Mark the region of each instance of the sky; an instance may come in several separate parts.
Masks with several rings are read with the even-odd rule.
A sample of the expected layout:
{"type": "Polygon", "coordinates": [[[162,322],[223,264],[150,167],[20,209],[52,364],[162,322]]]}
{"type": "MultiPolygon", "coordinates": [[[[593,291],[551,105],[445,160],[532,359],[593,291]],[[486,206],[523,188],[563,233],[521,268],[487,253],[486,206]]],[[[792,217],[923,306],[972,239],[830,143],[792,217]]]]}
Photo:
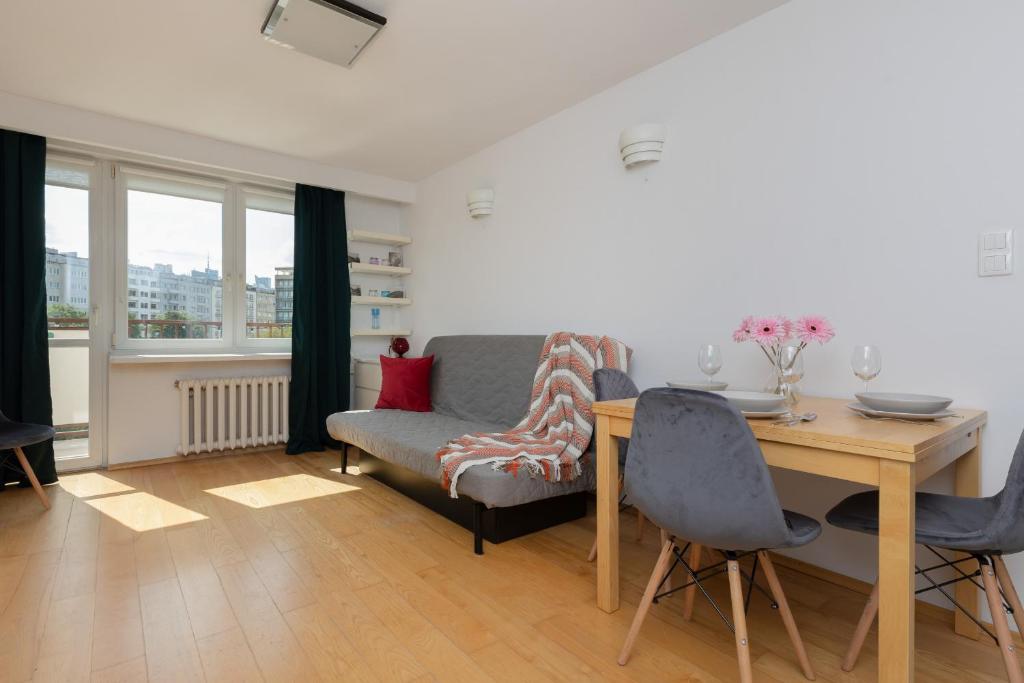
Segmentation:
{"type": "Polygon", "coordinates": [[[45,185],[45,228],[46,246],[57,249],[62,252],[77,252],[79,256],[88,257],[88,192],[83,189],[75,189],[49,185],[45,185]]]}
{"type": "MultiPolygon", "coordinates": [[[[159,263],[170,263],[175,273],[187,274],[192,270],[204,270],[209,257],[210,267],[223,274],[222,252],[221,203],[170,196],[138,191],[128,191],[128,257],[132,264],[150,266],[159,263]]],[[[294,248],[293,216],[252,209],[246,209],[246,282],[253,284],[257,275],[273,278],[276,266],[292,265],[294,248]]],[[[77,251],[80,256],[88,256],[88,193],[84,190],[46,185],[46,245],[61,252],[77,251]]]]}

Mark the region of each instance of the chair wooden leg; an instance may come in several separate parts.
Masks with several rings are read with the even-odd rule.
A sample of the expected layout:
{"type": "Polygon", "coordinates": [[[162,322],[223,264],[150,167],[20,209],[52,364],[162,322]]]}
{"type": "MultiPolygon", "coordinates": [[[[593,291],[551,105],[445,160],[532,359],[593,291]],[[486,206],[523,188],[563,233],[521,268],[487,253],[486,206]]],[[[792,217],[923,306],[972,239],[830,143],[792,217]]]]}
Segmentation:
{"type": "Polygon", "coordinates": [[[49,510],[51,506],[50,500],[39,482],[21,447],[15,447],[14,450],[19,463],[26,475],[45,509],[49,510]]]}
{"type": "Polygon", "coordinates": [[[1020,599],[1003,560],[1001,556],[994,556],[992,559],[998,582],[1010,606],[1013,610],[1014,619],[1020,633],[1024,634],[1024,607],[1022,607],[1020,599]]]}
{"type": "Polygon", "coordinates": [[[1024,674],[1021,670],[1016,654],[1014,644],[1004,609],[996,577],[991,564],[986,562],[981,565],[982,579],[990,611],[1007,674],[1010,683],[1024,683],[1024,674]]]}
{"type": "MultiPolygon", "coordinates": [[[[685,589],[683,612],[682,616],[684,620],[689,621],[692,616],[696,591],[696,585],[691,585],[685,589]]],[[[700,568],[702,559],[702,545],[694,543],[691,547],[688,559],[688,563],[694,574],[697,574],[700,568]]]]}
{"type": "Polygon", "coordinates": [[[662,549],[639,605],[629,632],[621,650],[618,660],[618,665],[625,665],[629,658],[640,629],[663,577],[672,559],[672,552],[674,545],[674,541],[670,539],[662,545],[662,549]]]}
{"type": "Polygon", "coordinates": [[[596,558],[597,554],[597,540],[595,536],[595,539],[588,555],[587,562],[594,562],[596,558]]]}
{"type": "MultiPolygon", "coordinates": [[[[671,539],[670,535],[664,529],[660,529],[660,542],[662,546],[671,539]]],[[[671,590],[671,575],[665,578],[664,588],[666,591],[671,590]]]]}
{"type": "Polygon", "coordinates": [[[729,581],[735,636],[741,683],[752,683],[752,670],[746,621],[745,606],[745,601],[738,561],[730,559],[727,563],[727,572],[729,581]]]}
{"type": "Polygon", "coordinates": [[[879,588],[877,581],[872,589],[867,603],[863,611],[846,654],[841,665],[842,670],[848,672],[853,670],[868,633],[878,613],[879,588]]]}
{"type": "Polygon", "coordinates": [[[791,640],[804,675],[809,680],[815,680],[815,674],[808,657],[802,640],[782,587],[768,553],[762,550],[759,554],[763,569],[788,634],[791,640]]]}

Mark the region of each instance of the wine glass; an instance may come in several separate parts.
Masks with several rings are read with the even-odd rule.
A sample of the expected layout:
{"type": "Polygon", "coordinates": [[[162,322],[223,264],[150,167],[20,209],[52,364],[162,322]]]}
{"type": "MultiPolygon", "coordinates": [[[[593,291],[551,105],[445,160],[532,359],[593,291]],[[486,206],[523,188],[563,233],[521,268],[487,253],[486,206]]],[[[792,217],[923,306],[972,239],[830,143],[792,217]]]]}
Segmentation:
{"type": "Polygon", "coordinates": [[[708,386],[712,381],[713,375],[717,373],[722,367],[722,356],[720,348],[716,345],[712,344],[706,344],[699,347],[698,358],[698,366],[702,373],[706,375],[708,386]]]}
{"type": "Polygon", "coordinates": [[[783,346],[779,349],[778,356],[779,379],[782,386],[782,392],[786,397],[788,405],[793,406],[797,401],[795,385],[802,379],[804,372],[803,358],[801,354],[801,347],[792,344],[783,346]]]}
{"type": "Polygon", "coordinates": [[[869,345],[859,345],[854,347],[853,353],[851,359],[851,366],[855,375],[864,382],[864,390],[867,391],[869,381],[877,377],[881,370],[881,356],[880,351],[877,347],[869,345]]]}

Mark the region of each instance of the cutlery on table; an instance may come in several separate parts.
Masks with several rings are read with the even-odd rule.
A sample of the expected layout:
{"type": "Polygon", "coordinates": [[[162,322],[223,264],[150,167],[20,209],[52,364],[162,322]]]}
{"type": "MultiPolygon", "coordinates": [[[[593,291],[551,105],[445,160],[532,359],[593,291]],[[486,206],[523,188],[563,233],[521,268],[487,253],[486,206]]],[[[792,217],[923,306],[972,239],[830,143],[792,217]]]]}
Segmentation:
{"type": "Polygon", "coordinates": [[[911,420],[902,418],[867,415],[863,413],[857,413],[863,418],[869,420],[886,420],[918,425],[924,425],[933,424],[939,420],[949,418],[965,419],[962,415],[947,415],[931,420],[911,420]]]}
{"type": "Polygon", "coordinates": [[[817,413],[812,412],[801,414],[791,414],[773,422],[773,424],[783,424],[786,426],[792,426],[802,422],[809,422],[814,421],[817,417],[817,413]]]}

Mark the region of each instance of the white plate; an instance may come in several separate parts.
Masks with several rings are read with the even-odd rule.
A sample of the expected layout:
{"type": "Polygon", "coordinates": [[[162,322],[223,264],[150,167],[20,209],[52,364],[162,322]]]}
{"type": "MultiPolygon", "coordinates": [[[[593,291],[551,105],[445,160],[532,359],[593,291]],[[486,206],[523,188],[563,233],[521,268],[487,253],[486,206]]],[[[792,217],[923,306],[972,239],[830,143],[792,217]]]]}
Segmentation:
{"type": "Polygon", "coordinates": [[[947,417],[951,417],[956,415],[955,411],[947,410],[943,410],[938,412],[926,414],[888,411],[874,410],[858,402],[847,403],[847,407],[854,411],[871,417],[888,418],[894,418],[903,420],[930,421],[947,417]]]}
{"type": "Polygon", "coordinates": [[[748,418],[757,419],[778,418],[788,414],[790,411],[786,408],[769,411],[741,411],[744,417],[748,418]]]}
{"type": "Polygon", "coordinates": [[[937,413],[944,410],[952,403],[952,399],[938,396],[900,393],[870,392],[854,394],[860,403],[871,410],[920,414],[928,414],[937,413]]]}
{"type": "Polygon", "coordinates": [[[705,380],[682,380],[678,381],[666,381],[667,387],[705,391],[722,391],[728,388],[728,383],[719,381],[713,381],[709,383],[705,380]]]}
{"type": "Polygon", "coordinates": [[[717,394],[725,398],[740,411],[769,412],[782,408],[786,398],[781,395],[762,392],[744,391],[716,391],[717,394]]]}

